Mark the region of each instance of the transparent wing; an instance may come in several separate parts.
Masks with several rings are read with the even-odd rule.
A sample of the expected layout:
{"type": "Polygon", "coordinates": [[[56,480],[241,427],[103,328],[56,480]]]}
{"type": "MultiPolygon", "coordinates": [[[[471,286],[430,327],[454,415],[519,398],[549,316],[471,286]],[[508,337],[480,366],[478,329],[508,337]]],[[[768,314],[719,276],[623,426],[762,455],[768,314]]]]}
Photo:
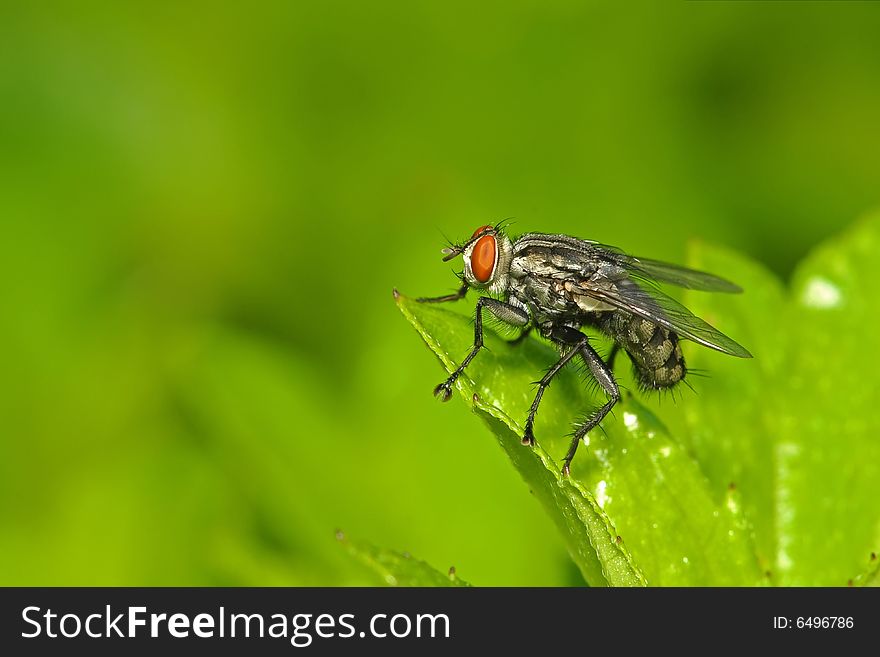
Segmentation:
{"type": "Polygon", "coordinates": [[[704,291],[731,293],[741,293],[742,289],[737,285],[716,275],[653,259],[630,256],[616,247],[594,242],[589,242],[594,249],[628,271],[633,277],[648,283],[659,282],[666,283],[689,289],[704,291]]]}
{"type": "Polygon", "coordinates": [[[618,256],[618,260],[621,265],[637,276],[690,289],[705,291],[733,293],[742,293],[742,288],[727,280],[712,274],[656,260],[626,256],[618,256]]]}
{"type": "Polygon", "coordinates": [[[689,289],[714,292],[735,293],[741,293],[742,289],[738,285],[716,275],[657,260],[632,256],[613,246],[590,241],[585,241],[597,252],[627,270],[635,278],[647,283],[661,282],[689,289]]]}
{"type": "Polygon", "coordinates": [[[627,278],[601,285],[590,282],[582,282],[577,289],[577,293],[603,302],[628,313],[644,318],[705,346],[730,355],[745,358],[753,357],[748,350],[692,313],[680,303],[653,287],[647,289],[635,281],[627,278]]]}

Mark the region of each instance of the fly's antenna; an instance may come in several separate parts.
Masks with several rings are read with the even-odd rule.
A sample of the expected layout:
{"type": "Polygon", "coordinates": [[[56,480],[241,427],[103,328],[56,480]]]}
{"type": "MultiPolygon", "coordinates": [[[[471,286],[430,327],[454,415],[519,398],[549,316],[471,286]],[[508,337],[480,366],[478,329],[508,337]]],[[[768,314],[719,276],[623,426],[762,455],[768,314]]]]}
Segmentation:
{"type": "Polygon", "coordinates": [[[462,247],[454,242],[438,227],[437,229],[443,238],[447,245],[446,247],[441,250],[444,262],[448,261],[459,255],[462,251],[462,247]]]}
{"type": "Polygon", "coordinates": [[[447,247],[441,250],[441,252],[444,256],[442,260],[445,262],[453,259],[462,253],[462,248],[457,245],[452,245],[454,246],[447,247]]]}

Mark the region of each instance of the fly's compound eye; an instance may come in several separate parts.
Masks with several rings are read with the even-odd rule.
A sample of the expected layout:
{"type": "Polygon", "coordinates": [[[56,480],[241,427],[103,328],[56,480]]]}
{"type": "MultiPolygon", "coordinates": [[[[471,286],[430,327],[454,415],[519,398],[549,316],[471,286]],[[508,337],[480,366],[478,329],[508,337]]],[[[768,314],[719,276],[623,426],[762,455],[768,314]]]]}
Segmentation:
{"type": "MultiPolygon", "coordinates": [[[[485,235],[476,241],[470,257],[471,269],[476,280],[481,283],[485,283],[489,281],[494,270],[496,258],[496,241],[494,235],[485,235]]],[[[477,233],[485,229],[481,228],[477,233]]]]}
{"type": "Polygon", "coordinates": [[[485,231],[489,230],[493,228],[493,226],[487,225],[479,227],[473,234],[472,233],[471,239],[478,237],[477,236],[485,231]]]}

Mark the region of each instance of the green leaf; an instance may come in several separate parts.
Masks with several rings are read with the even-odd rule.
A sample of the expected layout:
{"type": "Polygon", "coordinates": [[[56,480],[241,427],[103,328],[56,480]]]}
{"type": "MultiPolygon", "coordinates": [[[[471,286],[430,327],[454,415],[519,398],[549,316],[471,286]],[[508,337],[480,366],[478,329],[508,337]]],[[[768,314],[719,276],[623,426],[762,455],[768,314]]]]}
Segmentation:
{"type": "Polygon", "coordinates": [[[744,361],[690,344],[685,344],[685,354],[696,394],[686,396],[680,404],[659,406],[650,402],[676,434],[681,437],[709,480],[714,496],[721,501],[733,488],[739,493],[744,513],[753,531],[753,541],[761,568],[774,582],[775,572],[776,536],[775,513],[776,500],[774,460],[775,444],[774,432],[763,421],[765,414],[773,414],[779,402],[772,403],[771,398],[778,393],[775,378],[790,344],[783,329],[786,293],[780,281],[762,266],[726,249],[699,243],[692,245],[689,264],[695,268],[719,273],[743,287],[743,295],[709,294],[702,292],[686,292],[686,305],[697,314],[746,346],[753,354],[753,360],[744,361]]]}
{"type": "MultiPolygon", "coordinates": [[[[629,397],[616,408],[616,416],[603,422],[604,430],[594,430],[572,466],[571,478],[560,475],[560,466],[551,456],[565,454],[572,422],[596,403],[572,369],[564,370],[544,397],[536,424],[537,448],[521,446],[522,425],[535,392],[530,383],[559,356],[548,346],[534,339],[513,348],[491,331],[486,331],[486,349],[477,357],[457,384],[462,397],[492,430],[516,468],[562,532],[575,561],[589,585],[748,585],[760,582],[761,576],[735,490],[718,500],[696,463],[650,411],[629,397]]],[[[473,341],[469,318],[443,306],[421,304],[399,295],[398,306],[449,372],[463,357],[473,341]]]]}
{"type": "Polygon", "coordinates": [[[414,558],[409,554],[378,548],[365,542],[351,540],[338,531],[337,539],[355,559],[376,573],[384,584],[391,586],[418,587],[465,587],[471,585],[458,577],[453,567],[448,574],[443,574],[423,561],[414,558]]]}
{"type": "Polygon", "coordinates": [[[877,290],[880,279],[880,215],[875,215],[840,238],[815,251],[796,271],[793,282],[790,321],[792,344],[797,345],[789,364],[778,371],[781,394],[787,399],[774,423],[780,432],[777,447],[779,550],[778,566],[789,584],[842,585],[880,542],[880,415],[877,411],[877,373],[880,366],[880,307],[877,290]]]}
{"type": "Polygon", "coordinates": [[[747,289],[748,305],[738,305],[718,295],[690,295],[689,305],[702,316],[723,318],[727,327],[754,351],[757,368],[735,375],[731,364],[711,353],[696,353],[692,363],[708,369],[719,383],[710,387],[697,404],[689,405],[684,414],[692,447],[712,482],[736,481],[752,524],[762,564],[772,573],[772,582],[784,585],[844,585],[880,542],[880,416],[876,408],[876,373],[880,366],[878,330],[880,319],[876,285],[880,277],[880,216],[874,215],[816,250],[797,268],[789,294],[763,270],[739,256],[706,246],[697,249],[691,264],[724,273],[747,289]]]}

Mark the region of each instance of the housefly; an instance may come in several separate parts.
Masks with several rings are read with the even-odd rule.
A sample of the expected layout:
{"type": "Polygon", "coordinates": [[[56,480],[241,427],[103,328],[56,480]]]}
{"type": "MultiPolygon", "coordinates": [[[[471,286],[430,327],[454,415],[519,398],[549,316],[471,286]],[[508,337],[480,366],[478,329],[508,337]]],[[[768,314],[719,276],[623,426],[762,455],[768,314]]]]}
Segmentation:
{"type": "Polygon", "coordinates": [[[602,420],[620,399],[620,391],[612,371],[614,357],[621,349],[629,355],[638,385],[645,390],[669,389],[685,379],[687,371],[680,343],[685,338],[723,353],[742,358],[751,358],[749,351],[701,319],[658,289],[659,282],[696,290],[731,293],[743,291],[737,285],[714,275],[655,260],[634,257],[608,245],[559,234],[528,233],[511,240],[500,225],[479,227],[466,242],[443,249],[444,262],[463,256],[462,285],[457,292],[445,296],[417,299],[425,303],[451,302],[463,298],[471,287],[486,293],[476,301],[474,345],[462,362],[433,392],[444,401],[450,400],[454,383],[483,347],[483,312],[487,310],[503,323],[522,329],[517,343],[533,329],[558,347],[561,356],[538,383],[536,395],[527,415],[522,442],[526,445],[535,445],[533,425],[544,392],[555,376],[573,359],[580,357],[609,399],[575,430],[564,461],[563,474],[567,474],[581,439],[602,420]],[[612,339],[614,345],[607,359],[601,358],[580,329],[592,327],[612,339]]]}

